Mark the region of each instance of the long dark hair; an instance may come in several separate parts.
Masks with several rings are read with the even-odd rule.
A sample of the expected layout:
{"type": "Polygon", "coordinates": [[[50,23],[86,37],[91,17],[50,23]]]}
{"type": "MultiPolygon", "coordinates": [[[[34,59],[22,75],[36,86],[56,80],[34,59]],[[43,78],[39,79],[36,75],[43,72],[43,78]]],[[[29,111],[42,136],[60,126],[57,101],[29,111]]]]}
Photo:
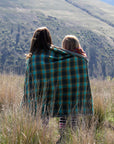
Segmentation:
{"type": "Polygon", "coordinates": [[[50,50],[49,49],[52,44],[52,39],[49,31],[47,27],[41,27],[37,29],[36,30],[33,35],[31,42],[31,45],[29,53],[27,56],[27,57],[31,57],[31,56],[34,52],[35,54],[39,53],[43,50],[48,51],[46,50],[50,50]]]}

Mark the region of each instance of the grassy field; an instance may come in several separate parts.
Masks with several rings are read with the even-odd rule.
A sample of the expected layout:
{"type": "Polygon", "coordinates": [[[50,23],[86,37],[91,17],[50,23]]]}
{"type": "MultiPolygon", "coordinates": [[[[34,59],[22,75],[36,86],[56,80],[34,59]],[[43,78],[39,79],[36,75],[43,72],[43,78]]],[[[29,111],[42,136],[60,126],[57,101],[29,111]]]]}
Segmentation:
{"type": "MultiPolygon", "coordinates": [[[[43,125],[42,126],[42,121],[40,116],[40,112],[37,112],[37,117],[34,117],[29,114],[23,109],[20,108],[20,104],[22,99],[23,94],[23,90],[24,78],[25,77],[12,74],[9,75],[5,74],[0,74],[0,144],[55,144],[56,142],[59,138],[58,119],[56,118],[51,118],[48,126],[47,127],[43,125]]],[[[94,115],[89,122],[87,118],[87,120],[86,121],[80,120],[83,122],[80,122],[75,132],[71,129],[67,127],[64,133],[64,137],[62,141],[62,144],[113,144],[114,142],[114,105],[113,101],[114,97],[114,80],[110,80],[110,78],[107,78],[107,80],[100,80],[92,79],[91,81],[91,85],[94,102],[94,111],[95,111],[94,115]]]]}

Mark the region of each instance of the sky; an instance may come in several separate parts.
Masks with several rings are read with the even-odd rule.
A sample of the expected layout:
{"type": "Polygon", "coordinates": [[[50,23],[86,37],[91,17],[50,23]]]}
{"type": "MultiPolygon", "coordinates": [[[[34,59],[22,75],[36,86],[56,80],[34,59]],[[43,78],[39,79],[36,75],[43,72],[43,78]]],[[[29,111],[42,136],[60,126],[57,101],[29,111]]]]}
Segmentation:
{"type": "Polygon", "coordinates": [[[114,6],[114,0],[100,0],[103,1],[109,4],[114,6]]]}

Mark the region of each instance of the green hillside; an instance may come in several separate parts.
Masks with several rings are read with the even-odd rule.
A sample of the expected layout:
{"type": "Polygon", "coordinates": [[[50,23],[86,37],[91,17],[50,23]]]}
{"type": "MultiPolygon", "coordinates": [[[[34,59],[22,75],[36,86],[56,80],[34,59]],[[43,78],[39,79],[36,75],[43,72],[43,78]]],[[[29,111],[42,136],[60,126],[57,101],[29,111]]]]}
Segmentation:
{"type": "Polygon", "coordinates": [[[13,71],[20,74],[25,72],[25,58],[24,54],[28,52],[30,47],[30,41],[32,37],[33,33],[37,27],[43,26],[47,26],[51,32],[53,43],[58,46],[61,46],[61,42],[63,38],[66,34],[72,34],[76,35],[79,39],[82,46],[86,52],[88,56],[89,60],[89,72],[90,76],[95,77],[104,76],[102,77],[109,76],[114,77],[114,14],[113,16],[114,11],[114,7],[102,2],[98,0],[94,1],[94,0],[89,1],[89,0],[58,0],[60,1],[52,0],[33,0],[35,1],[29,0],[23,0],[25,1],[20,0],[14,1],[16,0],[1,0],[0,3],[0,62],[0,72],[7,71],[13,71]]]}

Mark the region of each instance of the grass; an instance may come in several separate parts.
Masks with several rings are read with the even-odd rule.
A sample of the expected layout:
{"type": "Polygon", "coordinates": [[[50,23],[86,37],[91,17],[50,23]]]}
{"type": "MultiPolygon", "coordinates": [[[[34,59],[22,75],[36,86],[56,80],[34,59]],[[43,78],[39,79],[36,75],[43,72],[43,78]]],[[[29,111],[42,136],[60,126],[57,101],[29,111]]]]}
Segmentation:
{"type": "MultiPolygon", "coordinates": [[[[26,110],[20,108],[20,104],[22,99],[23,94],[23,90],[24,78],[25,77],[12,74],[9,75],[5,74],[0,74],[0,144],[55,144],[58,139],[59,139],[58,119],[56,118],[51,118],[48,126],[42,125],[42,120],[40,116],[40,112],[37,112],[37,116],[33,117],[30,113],[29,115],[26,110]]],[[[100,80],[92,79],[91,81],[91,85],[94,102],[94,108],[95,112],[93,117],[91,118],[86,118],[86,116],[83,120],[80,116],[77,129],[75,130],[74,131],[67,126],[64,132],[64,136],[62,140],[61,144],[113,144],[114,140],[114,106],[113,102],[114,94],[114,80],[100,80]]]]}

